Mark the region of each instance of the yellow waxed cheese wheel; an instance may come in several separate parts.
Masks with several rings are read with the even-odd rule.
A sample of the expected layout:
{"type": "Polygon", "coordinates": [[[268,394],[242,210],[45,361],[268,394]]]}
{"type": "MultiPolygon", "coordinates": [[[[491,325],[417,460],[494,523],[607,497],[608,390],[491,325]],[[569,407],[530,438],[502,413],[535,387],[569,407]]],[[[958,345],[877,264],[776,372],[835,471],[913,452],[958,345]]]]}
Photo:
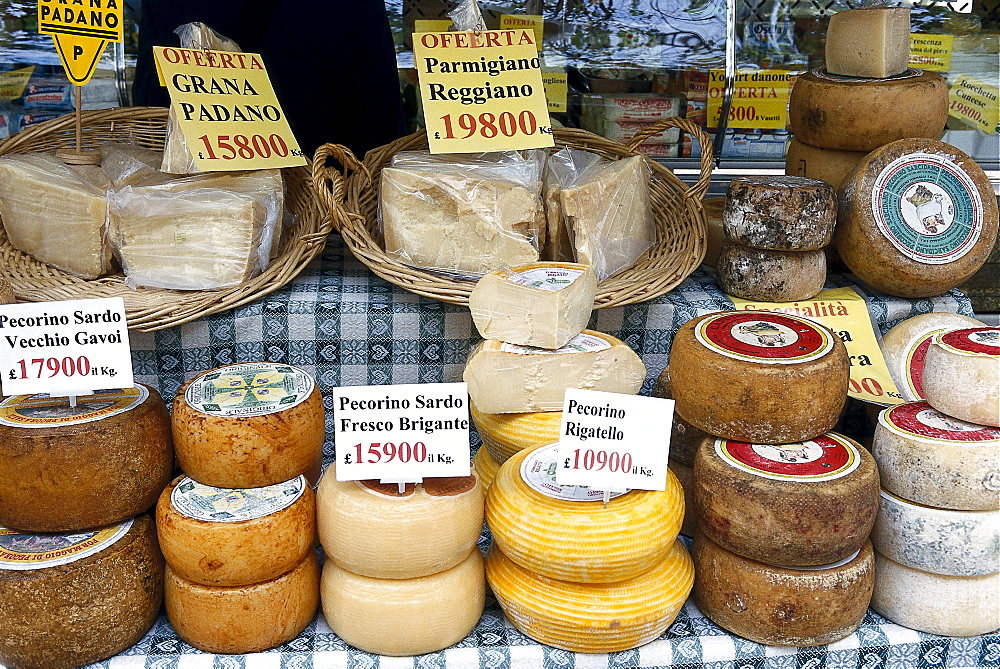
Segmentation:
{"type": "Polygon", "coordinates": [[[397,484],[381,484],[376,481],[337,481],[335,466],[329,465],[317,491],[317,515],[320,541],[329,559],[348,572],[381,579],[409,579],[436,573],[450,568],[464,560],[479,538],[482,530],[485,487],[477,476],[426,478],[419,484],[407,484],[401,496],[397,484]]]}
{"type": "Polygon", "coordinates": [[[847,151],[817,147],[802,142],[793,137],[788,146],[785,157],[785,173],[825,181],[836,189],[850,170],[868,154],[864,151],[847,151]]]}
{"type": "Polygon", "coordinates": [[[307,373],[288,365],[264,362],[251,362],[215,368],[182,385],[174,401],[172,418],[174,441],[180,466],[187,475],[205,485],[230,488],[248,488],[268,486],[291,479],[301,474],[315,474],[317,461],[322,457],[325,424],[322,398],[314,380],[307,373]]]}
{"type": "Polygon", "coordinates": [[[481,447],[476,453],[473,459],[473,465],[477,475],[484,490],[487,492],[494,479],[501,463],[496,462],[490,453],[485,447],[481,447]]]}
{"type": "Polygon", "coordinates": [[[117,654],[139,641],[153,625],[159,612],[163,596],[163,561],[156,544],[155,528],[150,516],[142,515],[123,524],[72,535],[17,535],[16,531],[0,528],[0,600],[0,664],[21,669],[61,669],[90,664],[117,654]],[[19,543],[27,547],[16,567],[11,566],[18,559],[19,543]],[[46,553],[40,550],[44,542],[52,547],[46,553]],[[30,561],[37,568],[22,569],[30,561]]]}
{"type": "Polygon", "coordinates": [[[552,578],[574,582],[605,583],[625,580],[649,569],[660,560],[676,538],[684,516],[683,492],[675,475],[669,473],[665,491],[632,490],[603,504],[601,492],[556,484],[549,467],[556,456],[552,445],[518,453],[502,465],[487,494],[486,519],[496,543],[508,557],[526,569],[552,578]]]}
{"type": "Polygon", "coordinates": [[[157,391],[144,386],[77,397],[77,407],[70,407],[68,398],[33,395],[9,397],[0,405],[0,525],[36,532],[67,532],[121,522],[149,509],[170,479],[174,461],[169,415],[157,391]]]}
{"type": "Polygon", "coordinates": [[[179,477],[170,483],[161,495],[156,510],[156,521],[159,543],[167,563],[178,577],[198,584],[218,586],[249,585],[266,581],[286,573],[303,561],[316,544],[316,509],[315,494],[303,475],[285,483],[258,489],[226,489],[203,486],[186,477],[179,477]]]}
{"type": "Polygon", "coordinates": [[[315,552],[310,551],[306,558],[289,572],[266,582],[244,586],[225,587],[196,584],[181,578],[167,565],[164,588],[164,597],[168,619],[180,639],[200,650],[211,653],[235,654],[259,652],[276,647],[298,636],[313,619],[319,604],[320,568],[315,552]]]}
{"type": "Polygon", "coordinates": [[[657,562],[644,572],[618,582],[606,583],[578,583],[556,580],[527,570],[509,558],[494,544],[487,553],[486,568],[487,580],[503,611],[517,629],[535,640],[554,647],[581,653],[607,653],[635,648],[658,638],[675,619],[692,588],[694,573],[691,557],[679,540],[675,540],[657,562]]]}
{"type": "Polygon", "coordinates": [[[485,601],[485,580],[483,558],[478,548],[474,547],[462,561],[449,569],[430,575],[409,579],[379,579],[358,575],[340,568],[335,562],[328,560],[324,566],[321,584],[323,614],[330,628],[348,644],[369,653],[393,656],[413,656],[436,652],[457,643],[471,632],[482,615],[485,601]]]}
{"type": "Polygon", "coordinates": [[[682,487],[684,493],[685,511],[680,533],[693,538],[698,522],[698,518],[693,497],[693,468],[671,457],[669,461],[669,469],[675,475],[682,487]]]}
{"type": "Polygon", "coordinates": [[[474,402],[470,402],[470,414],[484,445],[496,462],[501,464],[514,454],[524,449],[548,444],[558,440],[563,411],[547,411],[543,412],[487,414],[479,411],[474,402]]]}
{"type": "Polygon", "coordinates": [[[938,333],[927,351],[924,368],[924,388],[927,402],[940,412],[969,422],[1000,427],[1000,327],[981,327],[938,333]]]}

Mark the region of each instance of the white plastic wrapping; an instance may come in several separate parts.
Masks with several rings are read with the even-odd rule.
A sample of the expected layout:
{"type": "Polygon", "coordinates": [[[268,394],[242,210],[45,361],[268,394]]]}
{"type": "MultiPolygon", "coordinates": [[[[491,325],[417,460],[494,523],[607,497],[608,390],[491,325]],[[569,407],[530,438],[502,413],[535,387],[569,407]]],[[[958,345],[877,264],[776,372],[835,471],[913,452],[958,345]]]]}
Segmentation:
{"type": "Polygon", "coordinates": [[[111,181],[114,186],[133,185],[153,185],[157,183],[162,183],[178,178],[161,172],[159,168],[163,160],[163,152],[153,150],[133,144],[110,142],[101,146],[101,167],[111,181]]]}
{"type": "Polygon", "coordinates": [[[574,182],[583,171],[602,160],[598,154],[569,148],[565,148],[549,156],[544,175],[544,196],[547,225],[547,234],[546,249],[543,255],[547,259],[573,263],[576,257],[567,223],[561,213],[559,192],[574,182]]]}

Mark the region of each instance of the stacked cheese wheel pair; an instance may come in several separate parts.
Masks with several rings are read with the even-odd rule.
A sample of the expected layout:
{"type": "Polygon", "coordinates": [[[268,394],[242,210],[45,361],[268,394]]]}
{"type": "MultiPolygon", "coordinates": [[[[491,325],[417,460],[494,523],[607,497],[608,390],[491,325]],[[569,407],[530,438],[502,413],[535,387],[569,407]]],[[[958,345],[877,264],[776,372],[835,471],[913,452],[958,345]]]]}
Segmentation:
{"type": "Polygon", "coordinates": [[[151,518],[146,513],[170,478],[174,455],[168,413],[156,390],[140,387],[103,391],[74,399],[41,395],[9,397],[0,404],[0,663],[17,667],[55,669],[92,663],[116,654],[137,642],[152,627],[162,602],[163,564],[151,518]]]}
{"type": "Polygon", "coordinates": [[[347,643],[369,653],[394,656],[410,656],[436,652],[454,644],[470,633],[482,615],[485,601],[485,581],[482,554],[476,545],[482,529],[485,488],[474,471],[470,477],[424,479],[420,484],[407,484],[402,492],[396,484],[380,484],[376,481],[338,481],[334,464],[325,471],[317,493],[320,541],[326,553],[321,586],[323,613],[331,629],[347,643]]]}
{"type": "Polygon", "coordinates": [[[558,648],[585,653],[604,653],[631,649],[657,638],[672,623],[690,592],[694,577],[692,560],[677,537],[684,509],[683,492],[676,476],[669,474],[665,491],[632,490],[602,503],[601,492],[578,486],[561,486],[554,480],[558,457],[558,443],[524,450],[510,457],[499,469],[486,498],[486,520],[495,540],[486,557],[486,577],[505,614],[519,630],[538,641],[558,648]]]}
{"type": "MultiPolygon", "coordinates": [[[[846,402],[850,362],[842,342],[830,330],[801,318],[776,313],[747,311],[712,314],[687,322],[674,338],[668,373],[677,415],[705,435],[696,446],[693,471],[693,501],[699,522],[692,551],[696,569],[694,599],[704,614],[729,631],[754,641],[774,645],[807,646],[833,642],[855,631],[866,612],[874,581],[874,557],[868,538],[878,507],[878,471],[870,455],[848,438],[830,432],[846,402]]],[[[694,446],[681,441],[683,452],[694,446]]]]}
{"type": "Polygon", "coordinates": [[[325,424],[322,399],[314,381],[306,372],[291,366],[265,362],[251,362],[212,369],[183,384],[174,400],[172,422],[178,461],[185,475],[174,480],[162,493],[156,508],[157,531],[167,566],[164,596],[168,618],[181,640],[206,652],[232,654],[265,651],[295,638],[313,620],[319,603],[319,566],[316,553],[316,503],[309,479],[316,480],[321,463],[325,424]]]}

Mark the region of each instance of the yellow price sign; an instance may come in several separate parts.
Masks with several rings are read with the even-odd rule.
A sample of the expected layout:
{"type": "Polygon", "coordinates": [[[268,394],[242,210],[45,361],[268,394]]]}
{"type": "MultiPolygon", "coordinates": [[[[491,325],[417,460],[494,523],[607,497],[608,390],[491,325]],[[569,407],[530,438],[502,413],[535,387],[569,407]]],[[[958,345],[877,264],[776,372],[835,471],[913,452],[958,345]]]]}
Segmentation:
{"type": "Polygon", "coordinates": [[[0,73],[0,100],[12,100],[21,96],[34,71],[34,65],[0,73]]]}
{"type": "Polygon", "coordinates": [[[66,0],[38,0],[38,30],[40,34],[51,35],[69,80],[74,84],[83,85],[91,78],[107,42],[122,42],[124,37],[122,0],[90,0],[85,4],[81,1],[71,3],[66,0]]]}
{"type": "MultiPolygon", "coordinates": [[[[729,113],[728,128],[762,129],[785,129],[788,122],[787,108],[791,88],[798,73],[787,70],[741,70],[736,73],[733,98],[729,113]]],[[[725,86],[725,74],[723,70],[710,70],[707,96],[707,115],[709,128],[718,127],[725,86]]]]}
{"type": "Polygon", "coordinates": [[[933,71],[946,72],[950,70],[954,36],[950,35],[911,33],[910,38],[910,52],[908,64],[912,67],[933,71]]]}
{"type": "Polygon", "coordinates": [[[973,77],[963,74],[952,83],[949,93],[949,115],[966,121],[987,133],[1000,133],[1000,88],[986,83],[973,77]]]}
{"type": "Polygon", "coordinates": [[[540,15],[517,15],[501,14],[499,24],[500,30],[521,29],[529,29],[535,31],[536,47],[538,51],[542,51],[542,45],[544,26],[544,18],[540,15]]]}
{"type": "Polygon", "coordinates": [[[542,79],[548,106],[548,111],[554,113],[567,112],[568,85],[568,76],[565,71],[557,72],[544,71],[542,75],[542,79]]]}

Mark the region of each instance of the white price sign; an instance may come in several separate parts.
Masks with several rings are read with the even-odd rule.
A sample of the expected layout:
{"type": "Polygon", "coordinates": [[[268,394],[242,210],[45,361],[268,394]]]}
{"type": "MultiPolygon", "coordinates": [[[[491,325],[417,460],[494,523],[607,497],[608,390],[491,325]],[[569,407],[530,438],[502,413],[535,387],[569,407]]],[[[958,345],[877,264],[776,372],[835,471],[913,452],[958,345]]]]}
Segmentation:
{"type": "Polygon", "coordinates": [[[416,482],[426,477],[444,477],[467,476],[471,473],[470,456],[468,396],[467,383],[455,383],[341,387],[333,391],[337,480],[368,480],[416,482]]]}
{"type": "Polygon", "coordinates": [[[598,490],[619,491],[629,489],[666,490],[670,431],[674,406],[674,400],[568,388],[565,394],[559,444],[559,465],[556,471],[558,485],[578,485],[598,490]]]}
{"type": "Polygon", "coordinates": [[[98,390],[134,387],[134,382],[124,303],[122,297],[6,305],[0,307],[0,385],[5,395],[46,393],[52,395],[86,395],[98,390]]]}

